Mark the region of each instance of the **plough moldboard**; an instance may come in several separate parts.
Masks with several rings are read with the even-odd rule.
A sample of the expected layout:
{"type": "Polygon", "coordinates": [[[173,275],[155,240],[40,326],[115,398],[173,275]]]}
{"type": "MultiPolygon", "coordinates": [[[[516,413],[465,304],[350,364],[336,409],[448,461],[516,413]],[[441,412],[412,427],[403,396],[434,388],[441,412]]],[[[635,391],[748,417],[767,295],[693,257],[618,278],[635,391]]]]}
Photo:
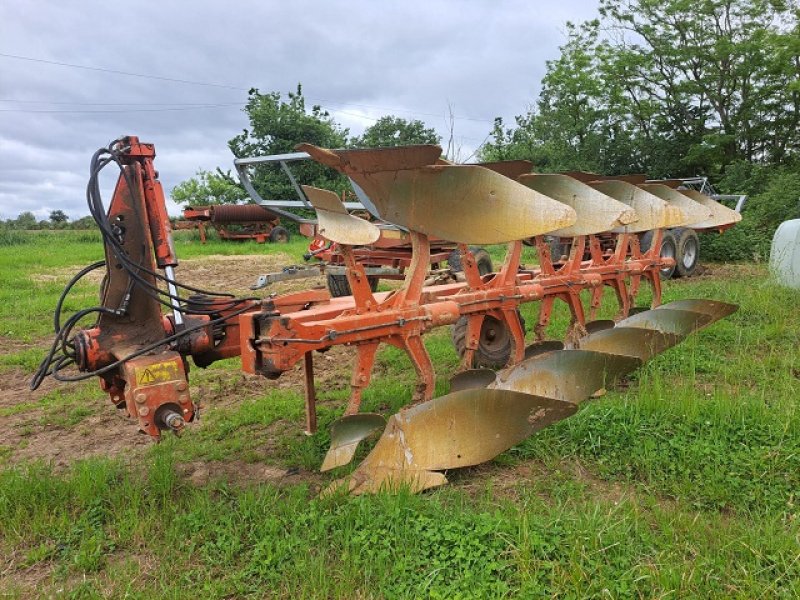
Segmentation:
{"type": "Polygon", "coordinates": [[[402,286],[390,292],[374,292],[354,249],[374,242],[380,233],[375,223],[350,214],[335,193],[306,186],[302,190],[317,212],[318,234],[340,246],[352,295],[334,298],[320,289],[263,298],[240,298],[187,286],[175,280],[177,261],[171,240],[163,193],[153,166],[154,148],[128,136],[94,155],[86,198],[105,241],[107,278],[102,291],[102,305],[56,321],[56,339],[31,385],[35,388],[47,374],[67,382],[97,376],[114,404],[128,412],[142,430],[157,438],[163,430],[181,431],[197,412],[188,392],[188,356],[200,367],[237,355],[245,372],[276,378],[302,361],[305,372],[306,431],[317,430],[313,355],[340,344],[353,347],[355,358],[345,415],[333,424],[330,449],[321,468],[326,471],[350,463],[361,440],[383,430],[374,448],[348,478],[331,486],[359,493],[402,485],[418,491],[446,483],[443,471],[486,462],[545,426],[575,414],[579,404],[694,332],[737,310],[733,305],[707,300],[684,300],[661,306],[660,270],[672,262],[660,256],[660,231],[668,227],[724,229],[739,219],[737,214],[710,199],[636,177],[608,178],[586,173],[537,174],[526,161],[459,166],[443,160],[438,146],[361,150],[330,150],[305,144],[299,147],[317,161],[347,175],[370,200],[377,219],[407,229],[413,255],[402,286]],[[359,411],[364,389],[369,385],[378,347],[388,343],[406,352],[417,374],[413,404],[389,418],[359,411]],[[447,395],[433,399],[435,373],[422,336],[433,328],[452,325],[462,363],[447,395]],[[428,278],[432,237],[457,243],[464,275],[458,281],[438,284],[428,278]],[[497,272],[481,275],[470,244],[507,244],[505,259],[497,272]],[[113,162],[123,170],[107,211],[101,202],[96,178],[103,167],[113,162]],[[570,323],[564,342],[545,336],[557,300],[569,307],[570,323]],[[539,303],[532,343],[527,344],[519,307],[526,302],[539,303]],[[612,288],[619,307],[615,320],[596,320],[604,289],[612,288]],[[569,255],[552,258],[546,235],[570,240],[569,255]],[[534,269],[521,264],[523,242],[537,247],[538,264],[534,269]],[[651,308],[635,306],[643,279],[653,288],[651,308]],[[80,318],[96,313],[95,326],[76,331],[80,318]],[[645,252],[638,243],[641,234],[652,231],[654,240],[645,252]],[[81,373],[68,375],[63,370],[73,363],[81,373]]]}

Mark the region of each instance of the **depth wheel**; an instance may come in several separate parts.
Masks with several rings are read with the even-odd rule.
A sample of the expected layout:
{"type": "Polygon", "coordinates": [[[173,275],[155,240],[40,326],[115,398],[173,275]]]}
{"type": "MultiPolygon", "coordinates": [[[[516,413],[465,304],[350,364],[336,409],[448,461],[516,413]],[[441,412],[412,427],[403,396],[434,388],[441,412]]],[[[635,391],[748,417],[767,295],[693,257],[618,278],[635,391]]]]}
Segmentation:
{"type": "MultiPolygon", "coordinates": [[[[470,250],[474,257],[478,267],[479,274],[482,276],[494,272],[493,263],[490,255],[484,248],[476,247],[471,247],[470,250]]],[[[463,267],[461,261],[461,256],[459,250],[455,248],[449,255],[447,261],[449,266],[453,272],[463,272],[463,267]]]]}
{"type": "MultiPolygon", "coordinates": [[[[326,281],[328,289],[332,297],[352,296],[352,292],[348,281],[346,275],[339,275],[327,274],[326,281]]],[[[372,292],[374,293],[377,289],[380,278],[377,276],[368,276],[367,278],[372,292]]]]}
{"type": "MultiPolygon", "coordinates": [[[[509,361],[513,347],[513,341],[511,333],[505,322],[490,316],[486,316],[482,323],[478,346],[474,354],[473,368],[483,367],[497,369],[504,367],[509,361]]],[[[462,358],[466,350],[466,337],[468,318],[463,316],[451,327],[451,337],[458,356],[462,358]]],[[[525,331],[525,322],[520,313],[518,312],[523,331],[525,331]]]]}
{"type": "MultiPolygon", "coordinates": [[[[668,268],[661,269],[660,274],[662,280],[668,280],[672,278],[675,273],[677,265],[677,243],[675,235],[669,230],[664,230],[660,255],[663,258],[668,257],[676,260],[676,264],[668,268]]],[[[649,250],[652,244],[655,231],[647,231],[640,237],[640,247],[643,253],[649,250]]]]}
{"type": "Polygon", "coordinates": [[[288,230],[280,226],[276,226],[271,230],[269,234],[269,238],[270,242],[275,243],[288,243],[290,238],[288,230]]]}
{"type": "Polygon", "coordinates": [[[545,240],[549,246],[551,255],[551,262],[555,265],[568,258],[570,255],[572,244],[571,240],[563,241],[560,237],[550,236],[546,236],[545,240]]]}

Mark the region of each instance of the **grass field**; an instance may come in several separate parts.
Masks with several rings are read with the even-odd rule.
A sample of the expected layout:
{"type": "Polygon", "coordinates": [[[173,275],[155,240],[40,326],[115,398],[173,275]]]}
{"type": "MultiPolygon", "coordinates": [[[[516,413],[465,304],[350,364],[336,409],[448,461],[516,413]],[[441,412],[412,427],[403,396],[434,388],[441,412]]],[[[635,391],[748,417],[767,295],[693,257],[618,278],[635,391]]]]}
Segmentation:
{"type": "MultiPolygon", "coordinates": [[[[797,598],[800,592],[800,296],[771,284],[764,265],[711,265],[700,277],[666,283],[665,299],[709,298],[738,303],[741,310],[650,362],[619,389],[584,405],[577,415],[540,432],[487,465],[448,474],[450,485],[421,495],[316,498],[319,490],[336,476],[315,472],[327,447],[327,425],[340,414],[349,390],[348,349],[336,349],[320,360],[320,434],[303,436],[300,374],[292,371],[276,382],[244,377],[233,360],[190,372],[193,397],[203,405],[202,419],[183,435],[153,446],[117,413],[94,382],[45,386],[34,394],[24,388],[48,344],[54,304],[65,282],[77,268],[102,256],[98,235],[65,231],[0,239],[0,574],[0,597],[233,598],[243,597],[406,598],[562,597],[567,598],[797,598]]],[[[192,282],[226,286],[225,274],[252,281],[271,261],[300,260],[303,241],[279,247],[214,242],[204,246],[180,237],[176,251],[188,261],[178,269],[192,282]]],[[[363,407],[389,414],[410,400],[413,370],[401,352],[384,349],[363,407]]],[[[426,337],[437,371],[437,391],[443,393],[458,362],[445,329],[426,337]]],[[[80,284],[66,306],[71,311],[97,301],[97,280],[80,284]]],[[[537,307],[528,304],[522,313],[531,324],[537,307]]],[[[560,312],[553,333],[564,329],[565,313],[560,312]]]]}

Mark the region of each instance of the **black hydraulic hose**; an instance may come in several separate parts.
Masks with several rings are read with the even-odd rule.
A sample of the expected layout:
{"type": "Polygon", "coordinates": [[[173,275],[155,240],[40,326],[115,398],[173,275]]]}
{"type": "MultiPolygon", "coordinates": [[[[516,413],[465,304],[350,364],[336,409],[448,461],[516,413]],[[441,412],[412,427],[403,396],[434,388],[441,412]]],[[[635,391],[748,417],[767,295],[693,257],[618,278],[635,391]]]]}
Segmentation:
{"type": "Polygon", "coordinates": [[[59,374],[62,369],[75,362],[74,349],[69,339],[72,331],[79,321],[88,315],[93,313],[121,316],[126,313],[126,307],[122,306],[116,309],[100,306],[79,310],[61,325],[61,317],[66,297],[77,282],[90,272],[105,265],[107,261],[98,261],[82,269],[67,283],[58,300],[54,314],[54,330],[56,334],[50,349],[33,376],[30,386],[32,390],[37,389],[47,375],[51,375],[59,381],[80,381],[112,371],[132,359],[174,342],[189,334],[206,327],[221,324],[251,309],[250,302],[260,300],[256,297],[236,298],[233,294],[211,291],[173,281],[177,288],[217,298],[231,298],[228,302],[222,304],[212,299],[193,299],[193,309],[177,308],[163,297],[186,304],[186,299],[171,294],[154,285],[139,273],[143,273],[163,282],[169,281],[164,275],[132,260],[122,245],[111,225],[102,201],[99,183],[99,174],[109,163],[116,163],[131,190],[135,189],[129,173],[121,162],[119,150],[114,149],[119,140],[94,152],[90,164],[90,174],[86,192],[88,208],[100,231],[104,242],[130,278],[126,297],[130,295],[133,285],[137,285],[146,295],[172,310],[177,310],[183,313],[210,316],[246,303],[243,307],[231,313],[185,329],[147,346],[98,370],[68,377],[59,374]],[[205,303],[210,304],[208,309],[195,308],[205,303]],[[62,356],[55,357],[60,349],[62,356]]]}

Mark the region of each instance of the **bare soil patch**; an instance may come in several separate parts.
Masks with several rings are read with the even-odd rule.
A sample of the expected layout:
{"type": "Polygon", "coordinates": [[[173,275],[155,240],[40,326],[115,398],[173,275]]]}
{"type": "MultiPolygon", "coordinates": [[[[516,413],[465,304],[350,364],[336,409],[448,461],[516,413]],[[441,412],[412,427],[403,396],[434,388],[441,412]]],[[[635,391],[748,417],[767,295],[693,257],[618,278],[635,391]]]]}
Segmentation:
{"type": "Polygon", "coordinates": [[[313,287],[325,287],[325,278],[321,276],[275,283],[265,288],[254,291],[249,289],[261,274],[279,272],[285,267],[297,264],[301,262],[287,253],[276,253],[272,254],[231,256],[223,255],[211,255],[200,258],[184,259],[176,270],[176,277],[179,282],[206,289],[233,293],[239,295],[264,297],[273,292],[279,294],[303,290],[313,287]]]}
{"type": "MultiPolygon", "coordinates": [[[[108,456],[135,455],[150,443],[148,437],[138,433],[134,424],[112,405],[93,399],[79,405],[91,412],[70,428],[56,423],[60,414],[50,406],[39,405],[1,417],[4,425],[0,429],[0,446],[10,449],[9,462],[14,463],[42,460],[58,468],[66,467],[76,460],[93,456],[108,456]]],[[[0,391],[0,408],[13,408],[21,403],[35,403],[62,384],[48,378],[37,391],[29,391],[29,376],[20,369],[12,369],[3,373],[3,385],[0,391]]]]}
{"type": "MultiPolygon", "coordinates": [[[[321,286],[325,286],[325,277],[317,277],[276,283],[256,292],[248,288],[256,282],[258,276],[267,273],[280,272],[285,267],[297,264],[301,261],[286,253],[280,253],[248,255],[211,255],[198,258],[182,259],[176,270],[176,279],[180,282],[200,288],[239,295],[252,295],[263,296],[274,292],[278,294],[321,286]]],[[[30,275],[31,280],[38,283],[62,282],[66,283],[80,268],[71,266],[52,269],[30,275]]],[[[87,274],[83,281],[94,282],[99,286],[106,271],[101,268],[87,274]]]]}
{"type": "MultiPolygon", "coordinates": [[[[9,354],[14,354],[32,348],[41,346],[42,348],[46,344],[48,340],[44,340],[39,342],[27,342],[7,337],[0,335],[0,355],[9,354]]],[[[3,388],[3,382],[0,380],[0,392],[3,388]]]]}
{"type": "Polygon", "coordinates": [[[701,263],[691,277],[670,280],[669,284],[690,283],[698,279],[702,280],[711,278],[728,280],[731,279],[746,279],[761,280],[764,276],[764,266],[756,263],[701,263]]]}
{"type": "MultiPolygon", "coordinates": [[[[95,456],[137,458],[153,443],[150,437],[139,432],[135,423],[98,393],[78,404],[78,408],[91,412],[71,427],[55,423],[62,414],[53,405],[37,404],[43,397],[57,389],[69,389],[70,385],[47,378],[38,390],[32,392],[29,388],[30,375],[18,367],[3,372],[0,387],[0,409],[12,409],[3,416],[0,431],[0,457],[10,464],[41,460],[51,464],[57,469],[64,469],[77,460],[95,456]],[[33,405],[16,412],[12,410],[22,403],[33,405]]],[[[233,370],[210,370],[200,382],[191,385],[192,397],[200,406],[202,414],[221,408],[234,407],[244,401],[261,397],[270,389],[290,389],[302,394],[304,378],[302,365],[298,364],[275,381],[233,370]]],[[[337,347],[326,353],[315,355],[315,373],[317,394],[323,396],[318,402],[324,402],[325,391],[344,389],[349,386],[351,357],[347,348],[337,347]]],[[[18,343],[13,351],[36,345],[18,343]]],[[[188,427],[203,427],[203,420],[188,427]]],[[[245,480],[254,478],[247,474],[245,480]]],[[[293,428],[301,427],[292,423],[293,428]]]]}
{"type": "MultiPolygon", "coordinates": [[[[0,408],[13,409],[2,418],[3,426],[0,430],[0,459],[10,464],[40,459],[62,469],[76,460],[92,456],[134,457],[144,451],[152,442],[149,437],[138,432],[134,422],[103,399],[100,394],[79,406],[90,413],[70,427],[48,422],[48,415],[58,411],[51,406],[36,405],[43,397],[57,389],[69,389],[72,385],[47,378],[36,392],[29,391],[30,375],[21,369],[13,368],[3,372],[0,382],[0,408]],[[16,413],[12,410],[21,403],[32,404],[16,413]]],[[[279,271],[285,266],[298,262],[288,253],[235,256],[218,255],[182,260],[178,272],[178,280],[193,286],[242,295],[266,296],[272,293],[284,293],[325,285],[324,276],[280,283],[255,292],[249,289],[260,274],[279,271]]],[[[242,401],[262,396],[270,389],[292,389],[302,393],[304,379],[302,365],[298,364],[274,382],[234,370],[212,370],[197,383],[192,384],[192,396],[204,410],[235,405],[242,401]]],[[[325,354],[315,354],[315,375],[318,394],[349,386],[351,356],[347,349],[338,346],[325,354]]],[[[44,356],[49,340],[26,342],[0,337],[0,354],[11,354],[27,349],[40,347],[44,356]]],[[[66,281],[73,276],[77,269],[70,266],[30,275],[32,279],[39,282],[66,281]]],[[[99,269],[87,275],[88,280],[100,285],[104,271],[99,269]]]]}

